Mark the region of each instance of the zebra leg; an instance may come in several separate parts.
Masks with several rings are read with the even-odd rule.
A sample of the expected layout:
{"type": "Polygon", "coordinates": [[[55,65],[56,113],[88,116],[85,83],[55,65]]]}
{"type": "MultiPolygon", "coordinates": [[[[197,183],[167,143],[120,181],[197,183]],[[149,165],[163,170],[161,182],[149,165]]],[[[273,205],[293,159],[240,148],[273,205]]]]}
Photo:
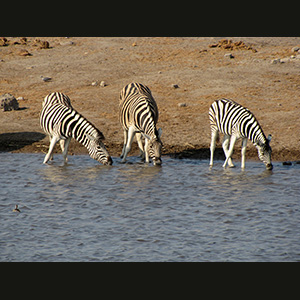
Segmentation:
{"type": "Polygon", "coordinates": [[[49,149],[47,155],[46,155],[43,163],[46,164],[49,160],[52,155],[53,150],[55,145],[59,140],[59,137],[55,136],[53,136],[50,143],[49,149]]]}
{"type": "Polygon", "coordinates": [[[127,162],[126,161],[126,158],[128,154],[131,149],[132,142],[135,134],[135,130],[134,127],[130,127],[128,131],[127,143],[125,148],[123,157],[122,162],[123,163],[127,162]]]}
{"type": "MultiPolygon", "coordinates": [[[[52,137],[53,136],[49,134],[49,143],[51,143],[52,137]]],[[[53,159],[53,153],[51,153],[51,155],[49,159],[50,160],[52,161],[53,159]]]]}
{"type": "Polygon", "coordinates": [[[247,142],[247,138],[243,138],[242,141],[241,157],[241,168],[244,169],[245,167],[245,158],[246,150],[247,142]]]}
{"type": "MultiPolygon", "coordinates": [[[[226,159],[223,165],[223,168],[225,168],[227,164],[233,153],[234,146],[237,138],[235,135],[232,135],[230,139],[230,146],[229,151],[227,151],[226,155],[226,159]]],[[[230,168],[230,165],[229,166],[230,168]]]]}
{"type": "Polygon", "coordinates": [[[71,139],[72,138],[69,138],[65,140],[60,140],[60,143],[62,151],[64,162],[65,163],[67,163],[68,162],[67,155],[68,150],[71,139]],[[62,146],[63,143],[63,148],[62,146]]]}
{"type": "Polygon", "coordinates": [[[126,146],[128,137],[128,131],[126,130],[124,130],[124,140],[122,152],[120,158],[122,159],[124,156],[126,146]]]}
{"type": "Polygon", "coordinates": [[[145,139],[145,162],[148,163],[149,163],[149,141],[146,137],[145,139]]]}
{"type": "Polygon", "coordinates": [[[145,155],[144,148],[142,140],[142,134],[139,132],[137,132],[136,135],[136,137],[138,145],[140,152],[140,156],[143,162],[144,159],[145,161],[145,155]]]}
{"type": "MultiPolygon", "coordinates": [[[[225,155],[227,159],[229,148],[230,135],[224,135],[224,138],[222,144],[223,150],[225,154],[225,155]]],[[[232,159],[230,156],[228,159],[228,166],[232,168],[233,167],[235,167],[233,163],[232,164],[232,159]]]]}
{"type": "Polygon", "coordinates": [[[212,131],[211,133],[211,137],[210,154],[210,167],[214,166],[213,165],[213,158],[216,145],[216,143],[218,136],[218,131],[212,131]]]}

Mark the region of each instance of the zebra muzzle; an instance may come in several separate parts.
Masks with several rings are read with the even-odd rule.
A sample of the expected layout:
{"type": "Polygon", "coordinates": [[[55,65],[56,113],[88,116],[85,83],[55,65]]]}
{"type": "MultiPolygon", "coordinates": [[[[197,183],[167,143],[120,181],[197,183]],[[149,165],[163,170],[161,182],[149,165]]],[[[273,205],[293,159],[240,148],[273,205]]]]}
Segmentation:
{"type": "Polygon", "coordinates": [[[113,163],[111,156],[108,156],[107,159],[107,163],[106,164],[108,165],[112,165],[113,163]]]}
{"type": "Polygon", "coordinates": [[[153,160],[153,164],[156,165],[161,165],[162,163],[161,158],[154,158],[153,160]]]}
{"type": "Polygon", "coordinates": [[[272,170],[273,169],[273,165],[270,163],[271,164],[267,164],[266,167],[267,170],[272,170]]]}

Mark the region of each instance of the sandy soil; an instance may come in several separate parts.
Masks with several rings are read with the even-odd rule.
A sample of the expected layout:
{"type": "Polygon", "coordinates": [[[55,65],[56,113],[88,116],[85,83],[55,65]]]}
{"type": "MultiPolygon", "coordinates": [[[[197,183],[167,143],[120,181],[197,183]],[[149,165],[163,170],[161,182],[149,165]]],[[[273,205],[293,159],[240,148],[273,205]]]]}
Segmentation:
{"type": "MultiPolygon", "coordinates": [[[[210,132],[208,113],[209,106],[215,99],[223,97],[230,98],[250,109],[258,119],[266,135],[272,134],[273,161],[300,160],[300,75],[300,53],[292,52],[292,48],[300,45],[300,38],[290,37],[203,37],[68,37],[27,37],[27,40],[16,37],[7,37],[6,45],[0,47],[0,94],[9,93],[25,99],[19,101],[20,110],[7,112],[0,111],[0,151],[29,152],[47,152],[49,142],[39,125],[39,114],[43,98],[50,92],[59,91],[66,93],[70,97],[73,106],[99,128],[105,134],[107,147],[112,156],[120,155],[123,142],[123,134],[118,118],[119,93],[123,86],[132,81],[138,81],[149,86],[158,105],[160,114],[158,125],[163,129],[162,140],[164,144],[163,153],[184,157],[209,158],[210,132]],[[52,77],[52,81],[44,82],[40,76],[52,77]],[[284,63],[270,63],[277,58],[283,59],[284,63]],[[233,43],[219,42],[223,39],[232,40],[233,43]],[[106,87],[100,86],[100,81],[105,81],[106,87]],[[40,41],[48,41],[49,49],[45,43],[40,41]],[[233,58],[224,55],[231,53],[233,58]],[[174,83],[179,88],[173,88],[174,83]]],[[[86,149],[76,142],[72,140],[69,153],[87,153],[86,149]]],[[[246,154],[247,158],[257,158],[256,148],[249,141],[246,154]]],[[[239,158],[240,143],[238,142],[233,158],[239,158]]],[[[138,154],[136,146],[129,155],[138,154]]],[[[219,157],[223,157],[221,149],[216,149],[219,157]]]]}

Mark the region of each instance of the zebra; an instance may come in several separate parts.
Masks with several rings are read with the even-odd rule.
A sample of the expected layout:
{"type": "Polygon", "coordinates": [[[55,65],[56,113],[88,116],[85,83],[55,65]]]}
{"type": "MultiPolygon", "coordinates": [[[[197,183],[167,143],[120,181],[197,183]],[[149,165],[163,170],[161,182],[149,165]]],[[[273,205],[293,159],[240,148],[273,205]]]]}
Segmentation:
{"type": "Polygon", "coordinates": [[[147,163],[149,163],[149,155],[152,160],[154,165],[161,165],[161,155],[162,143],[160,138],[162,133],[162,128],[156,129],[156,125],[159,115],[157,105],[148,87],[142,84],[136,82],[132,82],[124,87],[120,92],[119,113],[119,119],[124,132],[124,143],[121,156],[122,163],[125,163],[128,154],[131,148],[132,142],[135,135],[138,143],[142,158],[144,158],[147,163]],[[145,139],[145,148],[143,147],[142,138],[143,136],[145,139]]]}
{"type": "Polygon", "coordinates": [[[95,126],[73,108],[60,103],[49,103],[44,105],[40,114],[40,125],[42,128],[51,138],[49,150],[44,159],[44,165],[48,162],[52,155],[53,150],[56,143],[61,140],[65,140],[65,145],[61,145],[63,154],[64,162],[67,163],[67,154],[69,145],[71,138],[75,139],[86,147],[91,157],[105,165],[111,165],[112,161],[111,157],[103,144],[104,136],[95,126]]]}
{"type": "Polygon", "coordinates": [[[241,168],[245,169],[245,156],[247,143],[247,139],[250,139],[256,147],[258,151],[258,157],[265,165],[267,170],[272,170],[273,166],[271,162],[271,156],[272,150],[269,143],[270,143],[272,137],[270,134],[267,139],[261,127],[255,117],[250,111],[250,110],[244,107],[232,100],[222,98],[213,102],[209,109],[209,115],[211,131],[210,162],[210,166],[213,167],[213,156],[217,140],[220,132],[224,134],[224,137],[222,145],[226,158],[223,167],[225,168],[228,162],[228,167],[234,167],[234,165],[231,158],[236,140],[242,138],[241,161],[241,168]],[[230,146],[228,145],[230,140],[230,146]]]}
{"type": "MultiPolygon", "coordinates": [[[[43,107],[46,105],[51,105],[56,103],[60,103],[66,106],[71,107],[72,107],[70,98],[66,95],[60,92],[55,92],[48,94],[44,99],[41,106],[43,107]]],[[[65,141],[67,140],[62,139],[58,142],[60,142],[60,146],[63,153],[65,146],[65,141]]],[[[53,154],[52,152],[49,159],[52,160],[53,160],[53,154]]],[[[49,137],[50,142],[51,144],[52,137],[50,134],[49,137]]]]}

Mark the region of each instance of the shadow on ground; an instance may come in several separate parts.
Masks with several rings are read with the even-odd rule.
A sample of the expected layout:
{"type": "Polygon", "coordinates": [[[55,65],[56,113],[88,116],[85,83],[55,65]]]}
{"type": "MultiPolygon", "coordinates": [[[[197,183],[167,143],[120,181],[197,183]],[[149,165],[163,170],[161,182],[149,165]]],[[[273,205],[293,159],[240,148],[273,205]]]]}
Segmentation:
{"type": "Polygon", "coordinates": [[[13,151],[18,150],[26,146],[31,145],[34,143],[39,141],[45,138],[45,134],[38,132],[15,132],[13,133],[6,133],[0,134],[0,151],[13,151]]]}

